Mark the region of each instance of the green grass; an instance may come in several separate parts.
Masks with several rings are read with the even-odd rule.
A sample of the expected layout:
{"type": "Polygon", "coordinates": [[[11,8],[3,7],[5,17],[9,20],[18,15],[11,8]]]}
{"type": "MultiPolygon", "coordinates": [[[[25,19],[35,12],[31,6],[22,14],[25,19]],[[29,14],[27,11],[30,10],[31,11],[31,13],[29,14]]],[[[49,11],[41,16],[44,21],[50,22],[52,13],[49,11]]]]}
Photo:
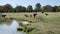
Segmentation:
{"type": "Polygon", "coordinates": [[[34,17],[25,17],[24,14],[31,15],[29,14],[33,15],[33,13],[3,13],[7,15],[6,18],[14,18],[18,21],[26,20],[27,21],[33,21],[30,23],[31,24],[26,27],[32,27],[36,28],[36,29],[28,33],[29,34],[60,34],[60,12],[55,12],[57,13],[51,12],[45,12],[49,14],[47,17],[46,15],[39,12],[37,12],[38,14],[34,20],[34,17]],[[43,21],[38,21],[37,19],[39,18],[43,18],[43,21]]]}
{"type": "Polygon", "coordinates": [[[11,22],[10,18],[4,18],[0,16],[0,23],[10,23],[11,22]]]}

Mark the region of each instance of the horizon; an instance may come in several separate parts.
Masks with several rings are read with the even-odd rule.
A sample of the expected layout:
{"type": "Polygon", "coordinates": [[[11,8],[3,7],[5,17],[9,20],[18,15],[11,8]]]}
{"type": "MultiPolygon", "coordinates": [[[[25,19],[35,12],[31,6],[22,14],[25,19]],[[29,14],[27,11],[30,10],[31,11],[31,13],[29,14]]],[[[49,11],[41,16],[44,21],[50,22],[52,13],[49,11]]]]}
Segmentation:
{"type": "Polygon", "coordinates": [[[59,1],[60,3],[60,0],[17,0],[19,1],[15,0],[8,0],[10,1],[6,0],[0,0],[0,5],[10,4],[11,5],[14,7],[19,6],[23,6],[27,7],[28,5],[32,5],[33,8],[35,8],[35,5],[36,3],[40,3],[42,7],[43,6],[48,5],[55,6],[59,6],[60,5],[59,1]]]}

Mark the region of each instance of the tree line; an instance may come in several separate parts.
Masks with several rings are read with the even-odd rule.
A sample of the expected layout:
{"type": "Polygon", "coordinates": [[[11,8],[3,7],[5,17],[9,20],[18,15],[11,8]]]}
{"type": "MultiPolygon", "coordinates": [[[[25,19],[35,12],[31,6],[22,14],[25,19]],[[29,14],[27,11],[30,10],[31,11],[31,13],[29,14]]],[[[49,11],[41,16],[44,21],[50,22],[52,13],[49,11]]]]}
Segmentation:
{"type": "Polygon", "coordinates": [[[40,3],[36,3],[34,10],[33,7],[30,5],[26,6],[28,7],[21,6],[17,6],[14,8],[9,4],[8,4],[1,6],[0,7],[0,13],[10,12],[8,13],[12,12],[10,13],[21,12],[60,12],[60,6],[54,6],[52,7],[51,5],[47,5],[42,7],[40,3]]]}

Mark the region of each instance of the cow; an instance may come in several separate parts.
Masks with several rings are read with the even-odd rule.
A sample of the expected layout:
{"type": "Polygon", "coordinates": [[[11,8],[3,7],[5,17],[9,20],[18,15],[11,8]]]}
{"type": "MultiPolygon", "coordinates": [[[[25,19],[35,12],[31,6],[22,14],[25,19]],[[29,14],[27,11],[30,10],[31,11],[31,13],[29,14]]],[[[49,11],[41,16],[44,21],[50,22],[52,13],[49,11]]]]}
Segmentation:
{"type": "Polygon", "coordinates": [[[35,13],[33,14],[34,18],[36,17],[37,13],[35,13]]]}
{"type": "Polygon", "coordinates": [[[48,16],[48,13],[45,13],[46,16],[48,16]]]}
{"type": "Polygon", "coordinates": [[[32,17],[32,15],[29,16],[32,17]]]}
{"type": "Polygon", "coordinates": [[[2,15],[2,17],[5,17],[7,15],[2,15]]]}
{"type": "Polygon", "coordinates": [[[40,12],[43,13],[45,12],[40,12]]]}
{"type": "Polygon", "coordinates": [[[23,16],[28,17],[28,15],[26,14],[23,16]]]}
{"type": "Polygon", "coordinates": [[[4,23],[6,15],[2,15],[3,21],[4,23]]]}

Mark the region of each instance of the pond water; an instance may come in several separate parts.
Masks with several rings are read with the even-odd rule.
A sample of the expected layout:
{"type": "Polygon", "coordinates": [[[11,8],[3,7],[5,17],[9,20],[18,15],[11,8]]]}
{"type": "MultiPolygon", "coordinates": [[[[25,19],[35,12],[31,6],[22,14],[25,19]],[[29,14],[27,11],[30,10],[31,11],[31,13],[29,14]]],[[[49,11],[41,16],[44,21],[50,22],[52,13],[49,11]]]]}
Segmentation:
{"type": "Polygon", "coordinates": [[[27,21],[21,21],[21,23],[25,25],[30,23],[27,21]]]}
{"type": "Polygon", "coordinates": [[[17,29],[19,26],[18,22],[15,20],[14,19],[10,25],[4,24],[5,23],[0,24],[0,34],[26,34],[26,33],[21,31],[17,31],[17,29]]]}

